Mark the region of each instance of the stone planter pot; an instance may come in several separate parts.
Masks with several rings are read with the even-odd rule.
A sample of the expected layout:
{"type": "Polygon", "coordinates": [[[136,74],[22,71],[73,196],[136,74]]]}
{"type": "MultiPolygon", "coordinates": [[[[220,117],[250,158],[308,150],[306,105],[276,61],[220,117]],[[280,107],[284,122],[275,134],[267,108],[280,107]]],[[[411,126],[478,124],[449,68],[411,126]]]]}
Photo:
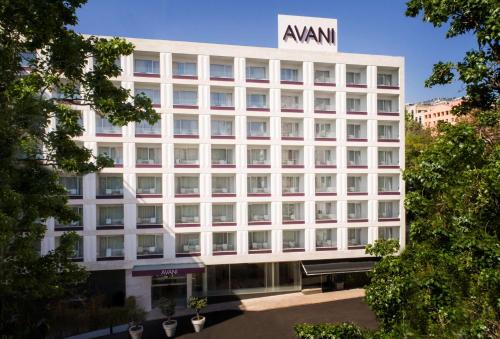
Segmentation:
{"type": "Polygon", "coordinates": [[[195,332],[199,332],[203,329],[205,321],[205,317],[201,316],[200,315],[200,319],[198,319],[195,317],[192,318],[191,321],[195,330],[195,332]]]}
{"type": "Polygon", "coordinates": [[[143,326],[141,325],[137,325],[129,328],[129,331],[128,329],[131,338],[134,339],[140,339],[142,338],[143,330],[143,326]]]}
{"type": "Polygon", "coordinates": [[[162,324],[164,330],[167,337],[170,337],[168,338],[175,336],[176,329],[177,325],[177,321],[175,320],[172,320],[168,321],[164,321],[162,324]]]}

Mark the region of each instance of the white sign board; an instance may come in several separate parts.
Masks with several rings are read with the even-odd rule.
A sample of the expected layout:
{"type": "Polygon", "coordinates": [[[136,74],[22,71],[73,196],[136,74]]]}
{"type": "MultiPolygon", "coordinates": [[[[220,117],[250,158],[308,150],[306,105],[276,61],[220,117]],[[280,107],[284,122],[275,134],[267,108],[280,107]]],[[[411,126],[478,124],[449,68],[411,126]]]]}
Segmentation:
{"type": "Polygon", "coordinates": [[[282,15],[278,15],[278,46],[280,49],[311,50],[337,52],[337,19],[282,15]]]}

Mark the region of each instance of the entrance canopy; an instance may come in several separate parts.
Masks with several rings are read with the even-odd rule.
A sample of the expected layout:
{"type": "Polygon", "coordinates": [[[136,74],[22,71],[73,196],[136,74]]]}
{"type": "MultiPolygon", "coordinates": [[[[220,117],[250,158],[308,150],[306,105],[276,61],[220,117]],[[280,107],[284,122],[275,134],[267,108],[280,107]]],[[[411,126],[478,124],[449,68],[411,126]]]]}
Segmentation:
{"type": "Polygon", "coordinates": [[[204,264],[198,263],[187,263],[183,264],[166,264],[144,265],[135,265],[132,270],[132,276],[175,276],[184,275],[190,273],[195,273],[204,272],[205,268],[204,264]]]}
{"type": "Polygon", "coordinates": [[[348,261],[323,261],[309,262],[305,261],[301,262],[304,271],[307,276],[311,276],[325,274],[345,273],[364,272],[370,271],[373,267],[376,261],[367,259],[362,261],[358,260],[348,261]]]}

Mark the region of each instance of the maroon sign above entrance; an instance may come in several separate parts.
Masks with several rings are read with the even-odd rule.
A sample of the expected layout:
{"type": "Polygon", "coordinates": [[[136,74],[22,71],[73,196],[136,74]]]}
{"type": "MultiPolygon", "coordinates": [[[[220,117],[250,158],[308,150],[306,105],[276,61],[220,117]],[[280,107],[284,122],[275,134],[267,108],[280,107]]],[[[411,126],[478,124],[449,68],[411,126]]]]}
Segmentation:
{"type": "Polygon", "coordinates": [[[190,264],[180,264],[148,265],[134,266],[132,270],[132,276],[136,277],[143,276],[178,276],[185,275],[191,273],[197,273],[204,272],[205,269],[203,265],[199,264],[190,264]]]}

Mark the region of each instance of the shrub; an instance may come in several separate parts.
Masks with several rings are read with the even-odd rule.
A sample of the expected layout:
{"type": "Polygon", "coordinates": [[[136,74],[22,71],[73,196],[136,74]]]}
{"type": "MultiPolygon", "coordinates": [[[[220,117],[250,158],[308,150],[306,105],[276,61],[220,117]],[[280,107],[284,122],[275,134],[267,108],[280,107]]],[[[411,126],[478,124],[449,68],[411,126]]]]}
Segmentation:
{"type": "Polygon", "coordinates": [[[305,339],[362,339],[366,338],[366,337],[362,330],[356,325],[348,322],[346,322],[339,324],[331,324],[327,323],[323,324],[309,324],[305,323],[301,324],[296,324],[294,327],[294,331],[298,338],[305,339]]]}
{"type": "Polygon", "coordinates": [[[161,298],[159,301],[159,307],[163,315],[167,316],[167,321],[169,322],[171,321],[171,317],[175,314],[175,310],[176,304],[175,300],[166,298],[161,298]]]}
{"type": "Polygon", "coordinates": [[[188,301],[188,307],[195,310],[196,312],[196,319],[199,320],[201,318],[199,313],[201,309],[205,308],[207,305],[207,298],[201,297],[190,297],[188,301]]]}

